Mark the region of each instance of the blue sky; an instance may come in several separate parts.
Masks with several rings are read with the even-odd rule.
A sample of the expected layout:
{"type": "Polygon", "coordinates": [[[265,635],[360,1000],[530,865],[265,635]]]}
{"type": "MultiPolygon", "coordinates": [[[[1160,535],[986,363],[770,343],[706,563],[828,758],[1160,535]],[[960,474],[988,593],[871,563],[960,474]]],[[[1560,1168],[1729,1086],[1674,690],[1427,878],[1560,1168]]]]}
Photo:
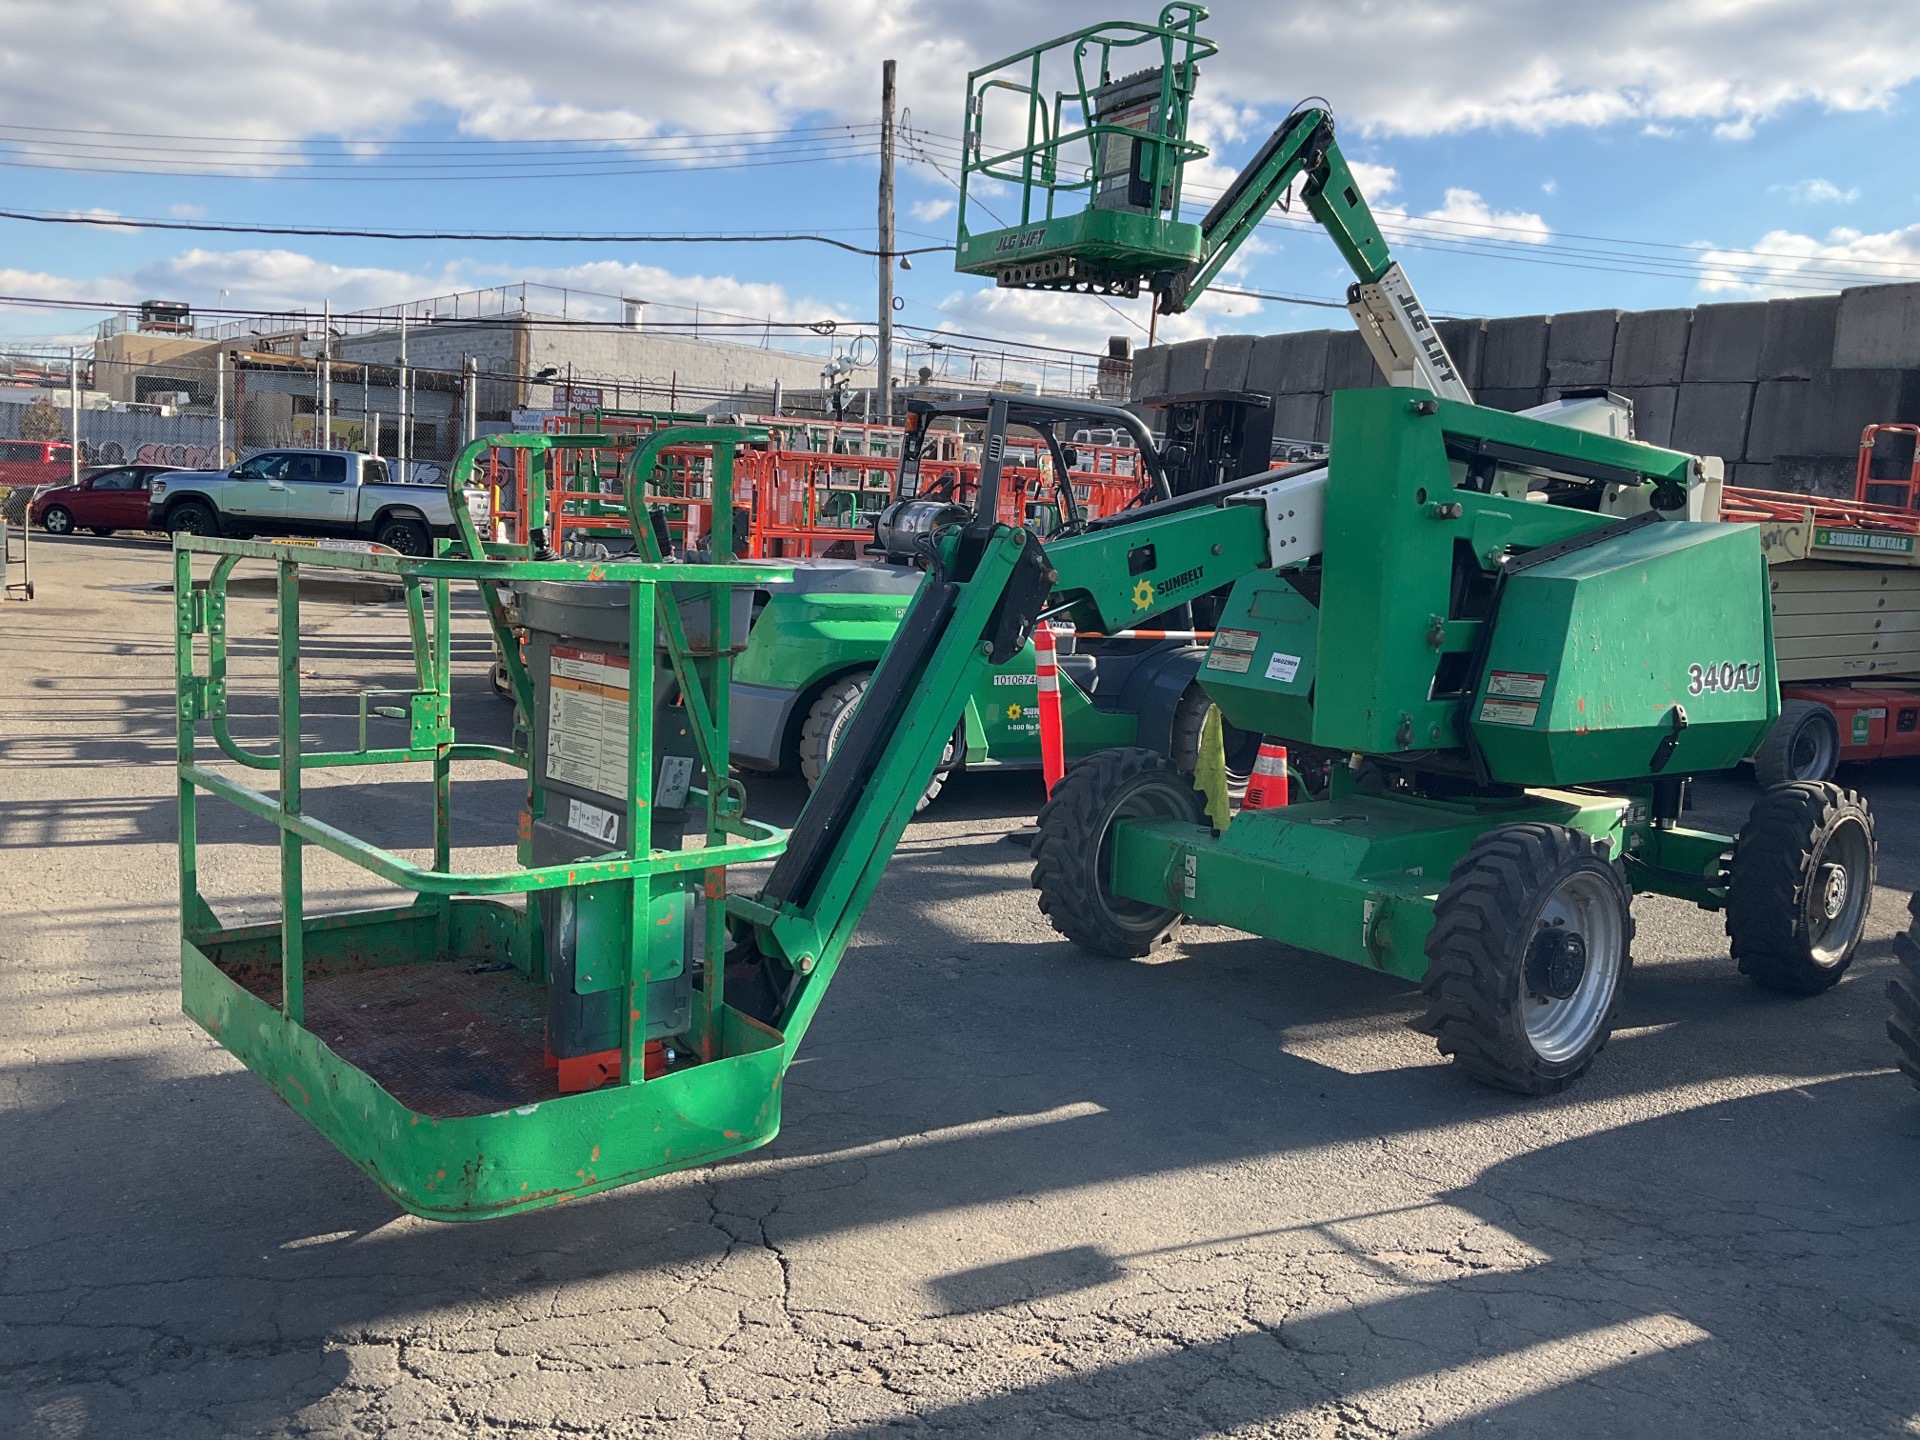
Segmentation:
{"type": "MultiPolygon", "coordinates": [[[[881,57],[900,58],[902,106],[936,159],[957,135],[967,68],[1053,34],[1122,13],[1110,4],[987,2],[956,16],[935,1],[718,0],[697,10],[605,0],[539,16],[500,0],[442,6],[338,0],[299,11],[232,0],[107,0],[88,6],[14,0],[0,50],[0,168],[6,208],[333,226],[537,230],[812,230],[872,244],[875,164],[864,143],[818,128],[873,120],[881,57]],[[579,169],[630,168],[632,158],[579,140],[752,131],[779,164],[689,165],[576,179],[579,169]],[[255,165],[239,175],[83,173],[46,143],[82,138],[27,126],[112,133],[114,150],[151,168],[205,168],[263,140],[306,169],[255,165]],[[409,143],[461,141],[460,163],[533,166],[543,178],[514,182],[397,172],[409,143]],[[522,160],[532,139],[577,142],[562,154],[522,160]],[[173,143],[140,135],[236,137],[173,143]]],[[[1206,179],[1234,170],[1301,94],[1329,97],[1346,147],[1430,310],[1475,315],[1678,305],[1920,276],[1920,182],[1911,169],[1920,4],[1753,0],[1684,7],[1624,0],[1603,12],[1520,0],[1465,4],[1377,0],[1314,13],[1237,2],[1213,7],[1222,56],[1203,67],[1198,124],[1217,152],[1206,179]],[[1737,252],[1720,271],[1693,246],[1737,252]]],[[[875,262],[816,246],[580,246],[211,236],[0,221],[0,295],[106,299],[179,298],[200,307],[347,309],[526,279],[654,300],[657,314],[872,320],[875,262]]],[[[905,324],[1090,349],[1115,332],[1143,338],[1147,303],[998,294],[931,254],[897,277],[905,324]]],[[[1268,227],[1229,284],[1337,300],[1349,278],[1323,235],[1268,227]]],[[[1348,324],[1340,312],[1213,296],[1192,314],[1159,323],[1163,337],[1348,324]]],[[[952,186],[905,149],[900,174],[901,244],[950,242],[952,186]]],[[[0,333],[18,339],[91,331],[92,315],[0,306],[0,333]]]]}

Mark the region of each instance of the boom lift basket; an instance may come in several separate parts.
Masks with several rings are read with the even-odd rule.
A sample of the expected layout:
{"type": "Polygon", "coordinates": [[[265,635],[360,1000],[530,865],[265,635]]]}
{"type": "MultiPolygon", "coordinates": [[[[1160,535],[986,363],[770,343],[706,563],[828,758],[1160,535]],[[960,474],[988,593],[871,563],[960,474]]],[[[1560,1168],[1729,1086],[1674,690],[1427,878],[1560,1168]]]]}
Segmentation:
{"type": "MultiPolygon", "coordinates": [[[[721,533],[714,564],[661,564],[643,513],[632,527],[639,559],[596,563],[532,559],[529,545],[484,544],[456,502],[466,553],[411,559],[385,551],[177,536],[175,568],[183,1008],[410,1213],[451,1221],[509,1214],[736,1153],[771,1140],[780,1122],[780,1082],[791,1051],[782,1033],[728,1005],[723,992],[728,865],[780,855],[787,832],[746,819],[742,791],[727,777],[729,673],[738,590],[782,577],[784,567],[735,563],[721,533]],[[516,645],[504,652],[534,743],[525,750],[457,741],[451,719],[451,584],[477,582],[497,630],[503,622],[501,586],[624,590],[624,665],[607,658],[595,683],[560,692],[543,683],[541,707],[516,645]],[[407,609],[415,675],[411,689],[362,693],[356,747],[319,751],[302,721],[301,569],[398,579],[407,609]],[[201,894],[196,838],[203,792],[278,827],[283,923],[223,926],[201,894]],[[432,861],[423,865],[312,817],[303,802],[303,777],[316,770],[384,766],[391,781],[432,774],[432,861]],[[228,582],[244,559],[273,566],[278,615],[278,748],[265,750],[237,741],[228,724],[228,582]],[[527,773],[517,867],[476,873],[452,869],[451,781],[458,761],[505,763],[527,773]],[[302,871],[308,847],[322,848],[415,895],[409,904],[355,913],[309,914],[302,871]],[[601,809],[552,786],[549,724],[588,713],[585,762],[619,798],[601,809]],[[586,1010],[612,1026],[611,1044],[594,1056],[554,1041],[586,1010]],[[231,764],[276,776],[277,794],[254,789],[201,755],[203,730],[231,764]],[[706,833],[683,847],[679,821],[661,823],[674,805],[698,812],[706,833]],[[578,848],[540,851],[539,835],[568,828],[578,848]],[[404,734],[370,745],[369,728],[385,720],[404,734]],[[196,590],[196,557],[214,562],[196,590]]],[[[628,484],[672,444],[712,446],[714,504],[724,512],[731,494],[734,448],[763,436],[725,427],[669,427],[649,437],[634,455],[628,484]]],[[[540,474],[563,452],[609,445],[608,436],[493,436],[466,449],[448,480],[457,497],[486,446],[519,450],[540,474]]]]}
{"type": "Polygon", "coordinates": [[[1180,219],[1183,166],[1208,152],[1186,138],[1188,111],[1202,61],[1218,50],[1197,31],[1207,12],[1196,4],[1165,5],[1154,25],[1117,21],[1086,28],[1027,50],[970,74],[963,144],[957,270],[995,278],[1003,286],[1073,290],[1136,296],[1142,276],[1186,267],[1201,258],[1201,228],[1180,219]],[[1017,223],[997,207],[1000,186],[1013,186],[1017,223]],[[987,231],[970,228],[982,212],[994,223],[987,231]]]}

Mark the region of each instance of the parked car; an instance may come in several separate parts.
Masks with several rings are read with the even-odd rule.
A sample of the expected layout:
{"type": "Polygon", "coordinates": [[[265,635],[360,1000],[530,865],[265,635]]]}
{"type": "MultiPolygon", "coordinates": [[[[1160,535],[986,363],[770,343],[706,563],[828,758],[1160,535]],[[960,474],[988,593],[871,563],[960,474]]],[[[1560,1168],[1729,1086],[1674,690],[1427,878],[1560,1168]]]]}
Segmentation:
{"type": "Polygon", "coordinates": [[[32,488],[67,481],[71,476],[72,454],[70,445],[64,441],[0,440],[0,486],[32,488]]]}
{"type": "Polygon", "coordinates": [[[56,535],[70,534],[77,529],[87,529],[98,535],[110,535],[119,530],[146,530],[152,528],[149,516],[149,486],[156,476],[167,473],[170,467],[147,464],[95,467],[84,473],[78,484],[48,486],[35,494],[29,509],[29,521],[56,535]]]}
{"type": "MultiPolygon", "coordinates": [[[[394,482],[383,459],[353,452],[289,449],[258,452],[226,471],[172,471],[154,479],[149,496],[150,527],[176,533],[243,536],[316,535],[367,538],[407,555],[428,556],[435,536],[452,537],[457,532],[444,488],[394,482]]],[[[484,491],[470,490],[469,504],[484,499],[484,491]]]]}

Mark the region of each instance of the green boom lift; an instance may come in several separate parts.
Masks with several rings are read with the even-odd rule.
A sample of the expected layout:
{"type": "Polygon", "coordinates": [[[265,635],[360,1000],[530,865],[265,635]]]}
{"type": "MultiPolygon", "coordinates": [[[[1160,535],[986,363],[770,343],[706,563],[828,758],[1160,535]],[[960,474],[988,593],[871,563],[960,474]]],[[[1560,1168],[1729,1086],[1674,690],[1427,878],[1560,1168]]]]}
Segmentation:
{"type": "MultiPolygon", "coordinates": [[[[1043,613],[1112,633],[1231,586],[1201,679],[1227,718],[1244,729],[1348,753],[1325,799],[1208,822],[1192,784],[1150,750],[1103,751],[1072,769],[1042,815],[1033,872],[1043,908],[1063,934],[1105,955],[1145,954],[1191,915],[1417,981],[1429,999],[1424,1025],[1466,1073],[1522,1092],[1552,1092],[1580,1076],[1607,1040],[1630,959],[1632,893],[1655,892],[1725,912],[1734,958],[1761,985],[1808,994],[1833,985],[1858,946],[1874,879],[1872,819],[1858,796],[1826,783],[1769,790],[1736,838],[1682,824],[1688,776],[1735,765],[1780,711],[1758,529],[1709,521],[1710,466],[1612,433],[1605,402],[1548,421],[1400,388],[1337,395],[1330,462],[1247,477],[1122,512],[1050,541],[996,520],[1009,399],[991,399],[976,505],[909,494],[881,516],[876,545],[924,570],[898,630],[790,835],[753,822],[726,768],[730,667],[741,600],[777,567],[738,564],[719,534],[711,564],[664,564],[645,516],[630,515],[637,559],[586,564],[481,542],[457,499],[482,446],[468,447],[448,478],[464,537],[456,552],[421,558],[184,536],[175,537],[183,1007],[410,1212],[451,1220],[502,1215],[740,1153],[778,1131],[782,1078],[981,675],[1019,652],[1043,613]],[[298,573],[306,565],[386,573],[402,582],[414,648],[414,685],[361,696],[358,745],[321,751],[302,725],[298,573]],[[461,744],[450,717],[450,584],[477,582],[504,642],[503,584],[588,598],[622,590],[618,642],[533,646],[535,674],[503,644],[532,743],[526,751],[461,744]],[[435,820],[428,860],[380,850],[308,812],[302,780],[311,769],[384,766],[431,775],[435,820]],[[224,926],[202,895],[196,834],[201,794],[223,798],[278,828],[283,921],[224,926]],[[226,580],[247,559],[275,568],[279,641],[277,748],[243,745],[229,729],[226,580]],[[470,760],[526,768],[520,864],[474,874],[451,869],[453,767],[470,760]],[[302,892],[307,847],[332,851],[413,894],[407,904],[356,914],[308,915],[302,892]],[[230,763],[277,775],[271,796],[202,761],[203,728],[230,763]],[[729,866],[772,858],[755,892],[735,893],[729,866]],[[195,589],[195,555],[215,556],[205,589],[195,589]],[[404,732],[370,744],[376,721],[404,732]]],[[[668,444],[712,444],[716,512],[728,511],[733,450],[754,432],[717,427],[663,430],[634,453],[629,491],[668,444]]],[[[612,443],[585,435],[511,437],[543,466],[557,448],[612,443]]]]}

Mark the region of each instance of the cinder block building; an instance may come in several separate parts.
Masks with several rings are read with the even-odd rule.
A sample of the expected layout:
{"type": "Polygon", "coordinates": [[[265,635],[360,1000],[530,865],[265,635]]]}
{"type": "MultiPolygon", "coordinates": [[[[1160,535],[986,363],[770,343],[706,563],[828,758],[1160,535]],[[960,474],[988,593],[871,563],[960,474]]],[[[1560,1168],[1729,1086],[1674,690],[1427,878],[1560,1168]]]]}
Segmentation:
{"type": "MultiPolygon", "coordinates": [[[[1851,494],[1861,431],[1874,422],[1920,422],[1920,283],[1862,286],[1835,294],[1636,312],[1605,310],[1441,322],[1439,329],[1466,383],[1481,404],[1508,410],[1528,409],[1569,389],[1605,387],[1632,399],[1640,438],[1687,452],[1720,455],[1737,485],[1814,493],[1851,494]]],[[[1149,348],[1136,359],[1132,399],[1204,389],[1248,389],[1273,396],[1276,436],[1317,441],[1328,439],[1332,392],[1387,383],[1355,330],[1319,330],[1258,337],[1223,336],[1149,348]]]]}

